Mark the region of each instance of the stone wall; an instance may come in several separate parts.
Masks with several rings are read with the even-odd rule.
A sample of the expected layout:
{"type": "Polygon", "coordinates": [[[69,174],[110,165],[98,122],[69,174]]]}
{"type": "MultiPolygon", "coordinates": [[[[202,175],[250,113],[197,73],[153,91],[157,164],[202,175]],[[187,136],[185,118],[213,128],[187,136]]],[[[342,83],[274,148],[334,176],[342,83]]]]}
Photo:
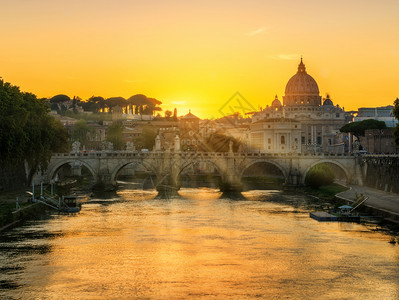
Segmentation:
{"type": "Polygon", "coordinates": [[[370,156],[364,159],[364,161],[367,165],[364,184],[369,187],[376,188],[388,192],[399,193],[399,156],[384,156],[370,156]]]}

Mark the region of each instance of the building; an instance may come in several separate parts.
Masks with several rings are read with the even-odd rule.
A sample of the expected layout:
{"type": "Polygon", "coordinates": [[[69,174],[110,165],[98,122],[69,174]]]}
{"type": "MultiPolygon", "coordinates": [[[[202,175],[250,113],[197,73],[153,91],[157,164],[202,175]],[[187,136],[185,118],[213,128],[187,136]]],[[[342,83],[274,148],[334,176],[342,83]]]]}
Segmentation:
{"type": "Polygon", "coordinates": [[[179,128],[181,148],[184,151],[191,151],[196,150],[202,141],[202,136],[200,132],[200,118],[191,113],[190,109],[189,113],[184,116],[180,117],[179,124],[179,128]]]}
{"type": "Polygon", "coordinates": [[[295,120],[284,118],[270,118],[262,120],[253,123],[251,127],[251,149],[256,151],[278,153],[293,153],[291,152],[301,153],[301,145],[300,141],[301,137],[301,123],[295,120]]]}
{"type": "Polygon", "coordinates": [[[393,154],[399,153],[399,147],[395,143],[394,132],[394,128],[388,128],[386,129],[371,129],[365,130],[365,136],[360,138],[360,143],[364,149],[369,153],[384,154],[393,154]]]}
{"type": "Polygon", "coordinates": [[[395,127],[398,122],[395,117],[394,117],[392,112],[394,107],[391,105],[388,106],[371,108],[359,108],[356,116],[354,120],[355,121],[361,121],[369,119],[374,119],[379,121],[383,121],[385,122],[387,127],[395,127]]]}
{"type": "Polygon", "coordinates": [[[346,138],[339,130],[347,121],[348,117],[347,113],[338,105],[334,105],[328,94],[324,100],[320,95],[318,86],[314,78],[307,73],[305,65],[301,58],[297,73],[290,78],[286,86],[282,104],[276,95],[272,105],[253,113],[252,123],[250,127],[250,133],[251,144],[254,151],[273,152],[330,152],[341,153],[345,151],[346,138]]]}

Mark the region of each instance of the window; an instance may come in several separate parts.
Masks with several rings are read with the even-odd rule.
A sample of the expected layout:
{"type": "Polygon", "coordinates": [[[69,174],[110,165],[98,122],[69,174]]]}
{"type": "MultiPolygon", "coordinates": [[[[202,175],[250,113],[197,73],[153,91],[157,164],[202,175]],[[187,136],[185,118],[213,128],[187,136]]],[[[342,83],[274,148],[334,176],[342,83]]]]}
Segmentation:
{"type": "Polygon", "coordinates": [[[271,138],[268,138],[268,144],[271,144],[271,138]]]}
{"type": "Polygon", "coordinates": [[[340,114],[338,113],[336,113],[336,118],[339,118],[340,116],[340,114]]]}
{"type": "Polygon", "coordinates": [[[190,140],[187,140],[187,145],[190,145],[190,140]]]}
{"type": "Polygon", "coordinates": [[[317,138],[317,144],[320,145],[322,144],[322,139],[319,135],[317,138]]]}
{"type": "Polygon", "coordinates": [[[305,144],[305,138],[303,135],[301,138],[301,143],[304,144],[305,144]]]}
{"type": "Polygon", "coordinates": [[[281,143],[282,145],[285,144],[285,136],[282,135],[281,138],[281,143]]]}
{"type": "Polygon", "coordinates": [[[268,128],[271,128],[270,124],[269,126],[268,124],[268,128]]]}

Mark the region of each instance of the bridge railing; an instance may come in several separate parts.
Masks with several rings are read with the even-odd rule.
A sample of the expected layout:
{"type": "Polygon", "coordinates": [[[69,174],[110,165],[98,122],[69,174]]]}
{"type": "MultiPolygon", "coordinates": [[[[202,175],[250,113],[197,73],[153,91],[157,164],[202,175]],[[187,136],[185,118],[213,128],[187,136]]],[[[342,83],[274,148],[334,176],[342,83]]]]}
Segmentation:
{"type": "MultiPolygon", "coordinates": [[[[167,155],[177,155],[184,158],[203,157],[245,157],[278,158],[276,157],[285,158],[302,158],[309,157],[313,158],[318,157],[322,158],[352,157],[356,155],[352,153],[347,153],[343,154],[339,153],[275,153],[253,152],[236,152],[232,153],[226,152],[186,152],[180,151],[178,152],[154,151],[145,152],[133,151],[80,151],[79,152],[61,153],[54,153],[52,157],[75,158],[79,157],[92,158],[128,158],[163,157],[167,155]]],[[[363,157],[398,157],[399,155],[363,155],[363,157]]]]}

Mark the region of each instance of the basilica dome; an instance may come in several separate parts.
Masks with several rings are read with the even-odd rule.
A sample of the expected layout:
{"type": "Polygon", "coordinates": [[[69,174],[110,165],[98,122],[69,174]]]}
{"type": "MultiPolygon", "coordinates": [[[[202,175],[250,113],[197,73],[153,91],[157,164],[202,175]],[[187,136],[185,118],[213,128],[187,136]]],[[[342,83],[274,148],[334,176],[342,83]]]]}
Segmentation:
{"type": "Polygon", "coordinates": [[[285,92],[285,96],[283,96],[283,102],[285,106],[302,106],[306,107],[313,106],[321,106],[321,97],[319,94],[319,89],[315,79],[306,72],[306,68],[301,58],[300,64],[298,66],[298,70],[296,74],[290,78],[286,86],[285,92]]]}
{"type": "Polygon", "coordinates": [[[276,94],[274,101],[273,99],[272,106],[274,107],[278,107],[282,106],[282,105],[279,99],[278,100],[278,96],[276,94]]]}
{"type": "Polygon", "coordinates": [[[328,94],[327,93],[327,98],[324,100],[323,105],[324,106],[333,106],[333,103],[328,94]]]}
{"type": "Polygon", "coordinates": [[[301,57],[301,61],[298,67],[298,71],[295,75],[291,77],[286,86],[285,95],[319,95],[319,89],[317,84],[313,77],[307,74],[305,66],[301,57]]]}

